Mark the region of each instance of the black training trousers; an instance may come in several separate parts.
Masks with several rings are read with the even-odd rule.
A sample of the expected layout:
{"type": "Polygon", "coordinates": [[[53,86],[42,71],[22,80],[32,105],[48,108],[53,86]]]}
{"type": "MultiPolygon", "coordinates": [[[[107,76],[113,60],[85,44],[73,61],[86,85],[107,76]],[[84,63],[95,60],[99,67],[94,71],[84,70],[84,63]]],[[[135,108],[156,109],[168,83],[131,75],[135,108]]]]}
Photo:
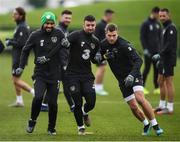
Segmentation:
{"type": "Polygon", "coordinates": [[[82,110],[83,102],[83,96],[85,99],[86,103],[84,105],[84,109],[85,113],[87,113],[93,109],[95,107],[96,97],[94,85],[94,79],[88,78],[81,78],[71,77],[67,77],[65,82],[67,89],[71,95],[75,104],[74,114],[76,121],[76,122],[78,126],[82,126],[84,124],[83,121],[83,114],[82,110]]]}
{"type": "Polygon", "coordinates": [[[36,79],[34,85],[35,93],[35,97],[33,98],[31,112],[31,118],[32,120],[36,120],[40,112],[41,106],[41,104],[43,100],[44,94],[48,95],[47,96],[49,109],[48,113],[49,119],[48,129],[54,129],[56,124],[57,112],[58,108],[57,103],[58,94],[59,90],[59,83],[58,81],[54,83],[48,83],[45,81],[41,79],[36,79]]]}

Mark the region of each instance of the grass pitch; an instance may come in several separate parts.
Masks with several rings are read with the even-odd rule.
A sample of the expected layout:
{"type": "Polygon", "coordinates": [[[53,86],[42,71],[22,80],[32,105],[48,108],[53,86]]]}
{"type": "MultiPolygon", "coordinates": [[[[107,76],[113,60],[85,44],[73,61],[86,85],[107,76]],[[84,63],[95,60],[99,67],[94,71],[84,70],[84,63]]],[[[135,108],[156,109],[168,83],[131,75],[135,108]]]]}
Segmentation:
{"type": "MultiPolygon", "coordinates": [[[[174,79],[176,91],[175,102],[175,111],[173,115],[158,116],[157,118],[161,126],[164,130],[164,134],[158,138],[155,134],[153,130],[149,136],[141,136],[143,125],[136,120],[131,113],[126,103],[123,101],[122,96],[118,87],[117,82],[107,66],[107,69],[105,79],[105,89],[111,94],[107,96],[97,96],[97,100],[95,108],[90,114],[92,121],[92,126],[86,130],[90,132],[94,134],[83,136],[78,136],[76,124],[72,113],[70,113],[69,108],[67,104],[63,94],[59,94],[59,98],[58,101],[59,105],[59,109],[57,123],[57,136],[47,136],[47,123],[48,121],[46,112],[41,112],[34,132],[31,134],[27,134],[25,130],[30,114],[30,110],[32,99],[31,93],[22,92],[24,100],[25,106],[24,108],[11,108],[7,106],[15,100],[15,93],[13,85],[11,79],[11,58],[9,54],[1,54],[0,59],[1,70],[0,77],[0,125],[0,140],[4,141],[7,140],[20,140],[27,141],[31,140],[54,141],[66,140],[73,141],[113,141],[126,140],[130,141],[133,140],[142,141],[147,140],[147,141],[180,140],[180,132],[179,134],[180,127],[179,123],[180,117],[180,105],[179,101],[180,99],[179,92],[180,92],[179,83],[180,77],[178,73],[180,67],[177,66],[175,70],[175,77],[174,79]]],[[[33,59],[32,54],[29,60],[29,65],[25,69],[25,71],[22,77],[27,82],[32,85],[31,75],[33,71],[33,59]]],[[[152,94],[145,96],[151,103],[154,107],[157,106],[159,100],[159,96],[152,94]]],[[[151,91],[153,91],[152,74],[150,74],[148,80],[147,84],[147,88],[151,91]]],[[[96,67],[94,66],[93,70],[95,71],[96,67]]],[[[180,63],[180,60],[178,60],[178,64],[180,63]]]]}

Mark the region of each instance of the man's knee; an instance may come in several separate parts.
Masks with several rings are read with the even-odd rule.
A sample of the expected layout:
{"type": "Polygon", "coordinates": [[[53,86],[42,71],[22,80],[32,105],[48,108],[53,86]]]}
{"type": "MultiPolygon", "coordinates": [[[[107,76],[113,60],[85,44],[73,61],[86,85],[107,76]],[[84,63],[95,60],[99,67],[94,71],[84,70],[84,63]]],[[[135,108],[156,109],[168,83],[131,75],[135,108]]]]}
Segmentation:
{"type": "Polygon", "coordinates": [[[57,98],[48,98],[48,105],[54,107],[58,106],[57,105],[57,98]]]}
{"type": "Polygon", "coordinates": [[[42,95],[35,93],[34,100],[37,101],[42,101],[43,99],[43,95],[42,95]]]}
{"type": "Polygon", "coordinates": [[[91,91],[93,92],[87,92],[85,93],[86,97],[85,95],[86,101],[86,102],[91,110],[92,109],[95,107],[96,98],[96,94],[95,91],[91,91]]]}
{"type": "Polygon", "coordinates": [[[167,77],[166,79],[166,83],[167,87],[174,85],[173,84],[173,77],[171,76],[172,77],[167,77]]]}
{"type": "Polygon", "coordinates": [[[70,94],[75,105],[75,109],[81,109],[83,104],[82,99],[81,95],[80,97],[80,92],[78,92],[69,94],[69,96],[70,94]]]}
{"type": "Polygon", "coordinates": [[[135,91],[135,96],[136,100],[140,106],[144,106],[142,105],[146,103],[146,98],[145,100],[144,93],[141,91],[137,91],[136,93],[135,91]]]}
{"type": "Polygon", "coordinates": [[[14,85],[18,85],[19,78],[17,77],[12,76],[14,77],[12,77],[13,83],[14,85]]]}
{"type": "Polygon", "coordinates": [[[158,83],[160,87],[163,86],[164,86],[164,81],[165,83],[164,76],[162,75],[158,75],[158,83]]]}
{"type": "Polygon", "coordinates": [[[128,102],[129,108],[130,106],[131,111],[136,112],[138,110],[138,106],[135,100],[132,100],[128,102]]]}
{"type": "Polygon", "coordinates": [[[48,104],[49,108],[53,110],[57,110],[58,104],[53,102],[48,102],[48,104]]]}

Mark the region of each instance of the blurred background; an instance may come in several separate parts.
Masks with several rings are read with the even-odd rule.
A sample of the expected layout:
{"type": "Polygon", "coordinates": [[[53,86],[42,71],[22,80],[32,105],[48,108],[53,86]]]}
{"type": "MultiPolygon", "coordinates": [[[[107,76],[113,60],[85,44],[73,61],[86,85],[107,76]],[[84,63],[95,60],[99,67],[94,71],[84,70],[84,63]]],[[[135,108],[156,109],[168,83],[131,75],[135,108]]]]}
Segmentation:
{"type": "MultiPolygon", "coordinates": [[[[53,11],[56,15],[58,20],[60,14],[63,9],[68,9],[72,10],[73,14],[73,18],[72,23],[70,26],[70,31],[75,29],[79,29],[82,25],[83,17],[88,14],[93,14],[96,18],[97,22],[102,18],[103,13],[106,8],[110,8],[114,10],[115,14],[113,22],[115,22],[120,28],[120,34],[125,38],[129,39],[135,46],[140,53],[142,52],[140,43],[139,38],[139,34],[140,26],[145,19],[149,16],[151,10],[153,6],[158,6],[163,9],[164,7],[169,8],[173,22],[176,24],[178,31],[180,31],[180,15],[178,14],[180,10],[180,0],[0,0],[0,36],[3,41],[5,37],[12,36],[12,32],[15,26],[15,24],[12,18],[12,12],[15,7],[20,6],[24,7],[27,12],[27,22],[30,26],[32,30],[37,29],[40,25],[40,17],[44,11],[53,11]]],[[[178,51],[179,56],[180,52],[178,51]]],[[[179,41],[178,44],[179,46],[179,41]]]]}

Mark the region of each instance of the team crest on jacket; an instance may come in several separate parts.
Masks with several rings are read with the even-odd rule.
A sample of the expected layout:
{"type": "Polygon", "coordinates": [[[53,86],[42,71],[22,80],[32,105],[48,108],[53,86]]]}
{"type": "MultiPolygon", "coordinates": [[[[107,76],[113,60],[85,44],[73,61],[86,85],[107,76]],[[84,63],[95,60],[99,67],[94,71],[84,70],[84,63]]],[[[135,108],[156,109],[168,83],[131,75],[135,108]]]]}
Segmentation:
{"type": "Polygon", "coordinates": [[[83,40],[81,43],[81,47],[83,47],[85,43],[83,40]]]}
{"type": "Polygon", "coordinates": [[[153,30],[153,25],[149,25],[150,32],[151,31],[153,30]]]}
{"type": "Polygon", "coordinates": [[[96,44],[92,43],[90,45],[92,49],[95,49],[95,45],[96,44]]]}
{"type": "Polygon", "coordinates": [[[74,92],[76,88],[73,84],[71,87],[70,85],[70,91],[74,92]]]}
{"type": "Polygon", "coordinates": [[[128,50],[131,51],[132,51],[132,49],[129,45],[128,50]]]}
{"type": "Polygon", "coordinates": [[[159,29],[161,27],[157,24],[156,23],[156,28],[159,29]]]}
{"type": "Polygon", "coordinates": [[[57,37],[51,37],[51,41],[54,43],[58,42],[57,41],[57,37]]]}

